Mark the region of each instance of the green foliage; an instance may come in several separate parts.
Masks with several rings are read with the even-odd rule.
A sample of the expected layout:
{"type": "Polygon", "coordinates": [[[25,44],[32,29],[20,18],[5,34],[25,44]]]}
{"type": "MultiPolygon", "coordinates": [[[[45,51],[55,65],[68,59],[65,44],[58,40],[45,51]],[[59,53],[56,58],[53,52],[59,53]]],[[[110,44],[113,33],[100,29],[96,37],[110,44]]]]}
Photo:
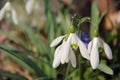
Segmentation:
{"type": "Polygon", "coordinates": [[[0,45],[0,49],[6,52],[6,54],[10,55],[12,58],[19,60],[19,62],[21,62],[25,64],[22,66],[26,65],[24,66],[29,65],[26,67],[29,67],[33,69],[37,74],[37,75],[42,76],[44,77],[45,75],[43,71],[29,58],[26,54],[16,49],[8,47],[4,45],[0,45]]]}
{"type": "Polygon", "coordinates": [[[104,72],[108,74],[113,75],[113,70],[109,67],[106,65],[102,63],[100,63],[99,67],[98,65],[98,69],[99,69],[104,72]]]}
{"type": "Polygon", "coordinates": [[[23,76],[21,76],[17,74],[6,71],[2,70],[0,70],[0,76],[8,77],[9,78],[13,78],[19,80],[29,80],[23,76]]]}
{"type": "Polygon", "coordinates": [[[98,33],[99,20],[99,16],[98,5],[96,2],[93,2],[91,8],[91,19],[90,32],[90,37],[92,41],[93,37],[97,35],[98,33]],[[97,32],[97,33],[96,34],[96,32],[97,32]]]}
{"type": "MultiPolygon", "coordinates": [[[[42,29],[40,30],[38,25],[35,30],[31,24],[29,24],[29,25],[24,22],[20,22],[16,25],[11,25],[12,27],[11,31],[4,31],[0,30],[0,34],[1,33],[7,36],[7,39],[5,43],[4,44],[0,44],[0,49],[1,53],[5,54],[8,59],[9,57],[9,60],[13,60],[24,69],[27,69],[30,73],[34,80],[64,80],[62,79],[69,80],[106,80],[106,76],[109,76],[106,74],[113,75],[113,72],[112,69],[115,70],[120,67],[119,60],[119,56],[115,53],[119,53],[119,49],[120,45],[119,43],[117,48],[113,48],[115,49],[113,53],[116,58],[112,61],[110,63],[110,67],[109,67],[104,64],[100,63],[100,64],[97,70],[93,70],[90,66],[89,61],[85,60],[79,55],[77,51],[75,52],[78,54],[74,54],[77,56],[77,67],[73,69],[70,64],[71,63],[62,65],[56,69],[52,68],[53,59],[54,57],[53,55],[55,50],[50,48],[49,46],[52,41],[53,40],[57,37],[67,32],[67,27],[69,27],[67,23],[67,20],[70,21],[68,17],[70,16],[69,13],[70,6],[64,9],[61,8],[60,11],[59,10],[56,16],[55,13],[51,8],[52,4],[50,0],[42,0],[44,1],[45,15],[46,20],[45,22],[44,29],[42,29]],[[24,39],[20,36],[16,34],[12,33],[12,30],[21,30],[24,35],[26,39],[27,40],[22,40],[24,39]],[[57,16],[59,16],[61,20],[60,22],[57,22],[56,17],[57,16]],[[11,44],[10,40],[16,43],[20,46],[18,46],[11,44]],[[41,34],[42,32],[42,31],[46,34],[41,34]],[[44,36],[44,40],[43,38],[44,36]],[[112,67],[111,65],[112,63],[112,67]]],[[[100,22],[106,13],[106,12],[101,15],[99,15],[98,6],[96,2],[93,2],[91,8],[91,18],[89,17],[85,17],[81,18],[78,16],[74,16],[73,20],[73,24],[78,34],[79,33],[80,35],[81,31],[80,30],[82,25],[81,24],[85,22],[89,22],[90,24],[90,36],[91,40],[94,36],[98,35],[98,29],[100,22]]],[[[7,71],[0,70],[0,76],[4,76],[10,78],[14,78],[18,80],[27,80],[27,78],[16,73],[11,73],[7,71]]],[[[112,33],[106,38],[104,39],[108,42],[114,41],[113,40],[116,38],[120,36],[118,35],[113,35],[112,33]]],[[[114,75],[115,77],[111,78],[111,80],[118,80],[120,79],[119,75],[114,75]]]]}

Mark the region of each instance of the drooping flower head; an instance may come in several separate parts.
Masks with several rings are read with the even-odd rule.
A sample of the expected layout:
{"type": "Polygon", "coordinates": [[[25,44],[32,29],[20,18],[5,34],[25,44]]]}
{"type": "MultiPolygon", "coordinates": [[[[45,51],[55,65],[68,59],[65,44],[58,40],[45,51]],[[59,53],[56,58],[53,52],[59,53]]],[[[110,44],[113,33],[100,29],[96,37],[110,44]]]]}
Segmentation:
{"type": "MultiPolygon", "coordinates": [[[[2,20],[7,11],[8,13],[11,12],[13,22],[15,23],[13,24],[17,24],[18,22],[17,15],[15,9],[14,9],[12,5],[11,7],[11,4],[8,0],[6,3],[0,11],[0,20],[2,20]]],[[[10,15],[8,14],[7,14],[8,16],[10,15]]]]}
{"type": "Polygon", "coordinates": [[[62,41],[62,44],[61,44],[56,48],[54,57],[53,66],[54,68],[58,67],[60,63],[65,64],[63,63],[68,63],[68,61],[71,61],[72,66],[75,67],[76,67],[76,57],[74,52],[73,49],[77,49],[79,46],[79,49],[81,53],[81,54],[84,58],[89,59],[88,53],[85,45],[79,38],[75,32],[73,25],[70,27],[70,33],[66,35],[61,36],[57,38],[54,40],[53,41],[50,46],[51,47],[53,47],[57,45],[62,41]]]}
{"type": "Polygon", "coordinates": [[[99,48],[103,48],[106,55],[108,59],[112,59],[112,52],[108,44],[103,41],[103,40],[98,37],[94,37],[92,41],[90,41],[90,43],[88,45],[88,50],[90,57],[90,62],[93,69],[96,69],[98,67],[99,63],[99,48]]]}

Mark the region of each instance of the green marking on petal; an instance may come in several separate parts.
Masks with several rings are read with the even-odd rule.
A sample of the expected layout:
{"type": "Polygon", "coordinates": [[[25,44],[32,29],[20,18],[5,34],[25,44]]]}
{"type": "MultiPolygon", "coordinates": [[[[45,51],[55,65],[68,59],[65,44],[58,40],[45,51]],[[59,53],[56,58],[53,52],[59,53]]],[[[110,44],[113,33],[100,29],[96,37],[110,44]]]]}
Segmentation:
{"type": "Polygon", "coordinates": [[[78,45],[76,44],[71,44],[71,46],[73,49],[77,49],[78,47],[78,45]]]}

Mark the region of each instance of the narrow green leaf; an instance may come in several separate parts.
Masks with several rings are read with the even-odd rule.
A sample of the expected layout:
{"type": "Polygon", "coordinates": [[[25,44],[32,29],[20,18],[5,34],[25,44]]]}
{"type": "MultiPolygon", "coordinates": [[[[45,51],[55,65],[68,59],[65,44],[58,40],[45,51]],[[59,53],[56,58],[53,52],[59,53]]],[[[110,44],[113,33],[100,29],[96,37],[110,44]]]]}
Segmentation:
{"type": "Polygon", "coordinates": [[[45,42],[39,37],[37,33],[35,33],[31,27],[26,25],[27,24],[22,23],[18,23],[19,26],[18,27],[22,29],[24,32],[25,30],[26,35],[28,36],[29,40],[33,41],[32,42],[35,46],[36,47],[39,54],[42,54],[46,52],[48,47],[47,47],[45,42]]]}
{"type": "Polygon", "coordinates": [[[25,48],[27,48],[27,44],[18,36],[16,36],[16,35],[6,31],[2,31],[0,30],[1,35],[2,34],[5,34],[8,38],[9,39],[15,41],[16,41],[25,48]]]}
{"type": "Polygon", "coordinates": [[[46,76],[44,72],[43,73],[42,69],[39,68],[28,56],[24,53],[16,49],[11,49],[4,45],[0,45],[0,49],[7,52],[7,53],[12,55],[13,56],[17,58],[25,63],[35,71],[38,75],[43,77],[46,76]]]}
{"type": "Polygon", "coordinates": [[[91,20],[91,18],[89,17],[84,17],[80,19],[78,24],[78,28],[82,23],[86,22],[90,22],[91,20]]]}
{"type": "Polygon", "coordinates": [[[99,24],[103,18],[107,13],[107,11],[106,11],[102,13],[99,19],[99,24]]]}
{"type": "Polygon", "coordinates": [[[100,63],[98,67],[98,69],[102,71],[107,74],[113,75],[113,70],[111,68],[106,65],[102,63],[100,63]]]}
{"type": "Polygon", "coordinates": [[[98,4],[97,3],[93,1],[92,3],[91,10],[91,19],[90,32],[90,37],[91,39],[96,36],[96,32],[98,32],[99,22],[99,15],[98,4]]]}
{"type": "Polygon", "coordinates": [[[8,71],[0,70],[0,76],[8,77],[8,78],[20,80],[29,80],[23,76],[21,76],[21,75],[9,72],[8,71]]]}
{"type": "Polygon", "coordinates": [[[60,22],[61,26],[59,27],[61,27],[63,32],[66,33],[67,31],[67,27],[70,26],[66,23],[68,23],[68,16],[69,18],[67,11],[67,9],[65,15],[62,11],[60,14],[61,20],[61,24],[60,22]]]}
{"type": "Polygon", "coordinates": [[[55,22],[55,18],[51,9],[50,5],[50,1],[48,0],[44,0],[45,5],[45,9],[46,19],[47,20],[46,23],[47,34],[49,43],[55,38],[55,31],[56,33],[55,29],[56,25],[55,22]]]}
{"type": "Polygon", "coordinates": [[[34,70],[24,62],[15,56],[11,54],[8,53],[8,52],[1,50],[3,54],[4,53],[7,57],[9,57],[13,60],[24,68],[28,70],[32,73],[34,72],[34,70]]]}

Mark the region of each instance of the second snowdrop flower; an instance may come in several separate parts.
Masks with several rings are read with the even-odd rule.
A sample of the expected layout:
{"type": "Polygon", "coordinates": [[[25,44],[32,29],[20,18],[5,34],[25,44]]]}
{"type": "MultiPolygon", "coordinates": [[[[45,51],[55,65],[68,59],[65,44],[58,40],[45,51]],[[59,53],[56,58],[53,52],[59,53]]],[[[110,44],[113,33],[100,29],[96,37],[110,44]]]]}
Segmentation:
{"type": "Polygon", "coordinates": [[[106,43],[101,39],[98,37],[94,37],[92,41],[90,41],[90,43],[88,45],[88,50],[90,57],[90,62],[93,69],[96,69],[98,67],[99,63],[99,50],[97,49],[102,48],[103,48],[106,55],[108,59],[112,59],[112,52],[110,48],[107,43],[106,43]]]}

